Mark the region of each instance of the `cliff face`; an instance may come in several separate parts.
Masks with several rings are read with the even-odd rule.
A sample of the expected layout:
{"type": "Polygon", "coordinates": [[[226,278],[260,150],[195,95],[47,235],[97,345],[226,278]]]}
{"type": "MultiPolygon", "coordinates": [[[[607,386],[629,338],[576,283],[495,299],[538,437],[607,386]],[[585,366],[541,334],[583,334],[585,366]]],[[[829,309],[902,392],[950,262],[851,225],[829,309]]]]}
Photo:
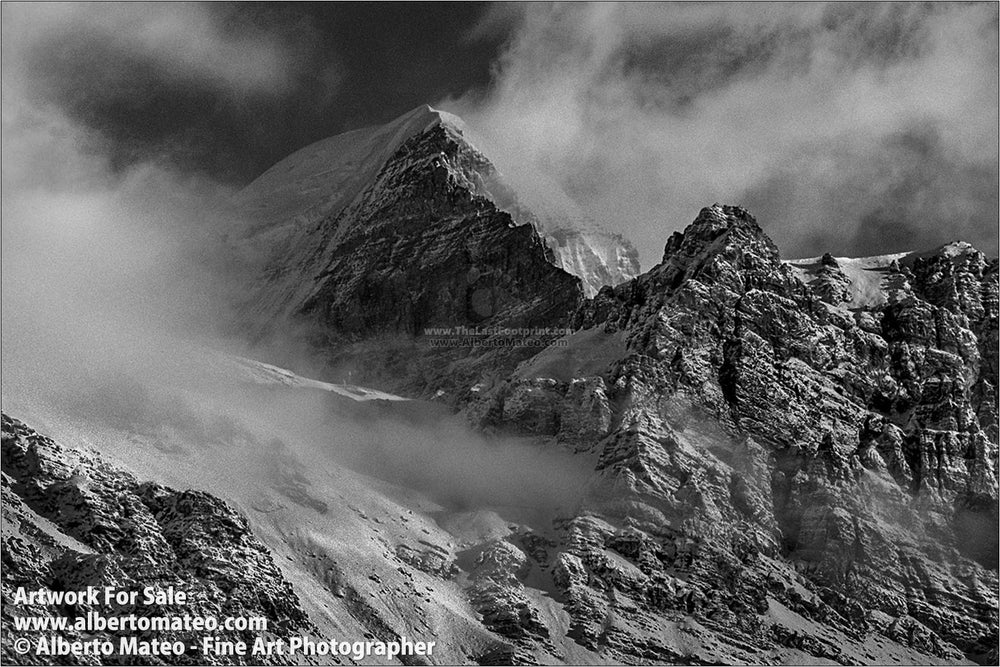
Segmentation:
{"type": "MultiPolygon", "coordinates": [[[[783,264],[774,245],[744,209],[718,205],[704,209],[690,227],[668,240],[662,264],[629,284],[603,290],[577,311],[569,349],[547,349],[469,407],[470,418],[482,429],[535,436],[597,457],[600,479],[587,509],[566,523],[547,565],[568,604],[579,641],[633,655],[636,631],[691,612],[701,622],[739,638],[750,657],[783,645],[823,658],[872,661],[851,651],[861,644],[892,640],[940,660],[995,660],[997,629],[996,573],[997,533],[997,263],[964,243],[921,256],[905,256],[871,272],[882,298],[850,308],[850,279],[832,257],[807,267],[812,282],[801,281],[802,265],[783,264]],[[604,373],[582,367],[580,358],[605,355],[604,373]],[[829,641],[832,628],[850,640],[829,641]],[[790,609],[810,623],[787,620],[790,609]]],[[[677,647],[653,641],[652,655],[667,655],[677,647]]]]}

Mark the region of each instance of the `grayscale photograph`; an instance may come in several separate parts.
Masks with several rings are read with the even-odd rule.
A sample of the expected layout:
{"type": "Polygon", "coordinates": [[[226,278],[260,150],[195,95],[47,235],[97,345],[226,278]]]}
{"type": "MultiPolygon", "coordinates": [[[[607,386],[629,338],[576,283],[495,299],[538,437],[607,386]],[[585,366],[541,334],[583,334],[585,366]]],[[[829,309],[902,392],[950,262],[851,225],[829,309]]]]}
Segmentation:
{"type": "Polygon", "coordinates": [[[998,423],[1000,163],[1000,3],[990,2],[52,2],[0,2],[2,93],[2,365],[2,536],[0,662],[5,665],[996,665],[998,661],[998,423]]]}

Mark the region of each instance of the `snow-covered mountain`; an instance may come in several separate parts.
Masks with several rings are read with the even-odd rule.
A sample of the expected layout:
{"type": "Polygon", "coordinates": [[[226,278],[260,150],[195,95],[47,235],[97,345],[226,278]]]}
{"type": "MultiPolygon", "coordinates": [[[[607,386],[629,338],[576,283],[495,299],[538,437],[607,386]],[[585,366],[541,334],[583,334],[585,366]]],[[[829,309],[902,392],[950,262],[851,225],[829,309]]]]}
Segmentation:
{"type": "MultiPolygon", "coordinates": [[[[361,231],[370,221],[357,219],[360,199],[376,201],[394,198],[394,193],[373,191],[380,173],[405,143],[438,127],[461,146],[466,159],[462,185],[510,215],[515,224],[532,224],[555,251],[548,258],[556,265],[581,279],[586,295],[593,295],[601,286],[619,284],[637,276],[639,269],[637,252],[623,236],[605,230],[585,219],[565,193],[548,192],[546,202],[533,207],[502,178],[488,158],[469,141],[467,128],[458,116],[423,105],[384,125],[352,131],[311,144],[277,163],[238,194],[235,202],[249,220],[244,234],[260,247],[294,245],[294,252],[274,256],[284,264],[301,260],[314,236],[307,233],[336,219],[336,229],[325,229],[322,242],[336,246],[348,235],[361,231]]],[[[410,153],[407,158],[434,169],[438,155],[410,153]]],[[[424,175],[417,170],[409,169],[411,178],[424,175]]],[[[441,147],[424,144],[432,150],[441,147]]],[[[549,183],[548,189],[559,187],[549,183]]]]}
{"type": "Polygon", "coordinates": [[[444,344],[429,332],[473,328],[539,330],[567,318],[583,292],[580,280],[553,264],[554,255],[532,224],[522,223],[506,209],[524,215],[488,160],[463,138],[461,125],[454,117],[423,107],[382,128],[368,129],[296,154],[261,177],[240,197],[247,211],[259,211],[241,242],[243,252],[264,257],[263,268],[247,290],[246,318],[262,337],[295,328],[336,372],[353,373],[359,383],[429,396],[472,384],[488,366],[505,373],[528,352],[523,346],[444,344]],[[349,176],[350,190],[320,188],[329,172],[349,176]],[[299,212],[286,221],[272,222],[272,191],[282,206],[299,212]],[[351,147],[331,158],[327,151],[346,142],[351,147]],[[302,177],[308,187],[294,185],[302,177]]]}

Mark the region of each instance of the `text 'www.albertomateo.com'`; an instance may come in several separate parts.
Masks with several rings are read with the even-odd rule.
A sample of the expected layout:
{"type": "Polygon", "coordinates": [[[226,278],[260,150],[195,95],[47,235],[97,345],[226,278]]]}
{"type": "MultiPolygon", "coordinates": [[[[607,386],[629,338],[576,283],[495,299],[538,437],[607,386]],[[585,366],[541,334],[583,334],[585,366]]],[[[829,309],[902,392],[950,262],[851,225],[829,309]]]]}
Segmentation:
{"type": "Polygon", "coordinates": [[[432,656],[435,643],[409,639],[403,636],[386,641],[378,640],[351,641],[302,635],[279,637],[269,631],[268,618],[259,616],[218,616],[190,613],[187,609],[189,602],[187,593],[171,587],[147,587],[137,590],[108,587],[90,587],[74,591],[16,589],[12,604],[27,613],[14,612],[11,626],[4,633],[4,642],[10,641],[14,652],[20,655],[54,658],[93,656],[98,657],[155,657],[167,659],[188,654],[206,657],[341,656],[357,661],[370,657],[382,657],[387,661],[406,656],[432,656]],[[95,609],[128,607],[153,604],[157,609],[177,609],[171,613],[150,614],[126,613],[106,613],[95,609]],[[40,607],[87,607],[87,611],[70,616],[30,614],[40,607]]]}

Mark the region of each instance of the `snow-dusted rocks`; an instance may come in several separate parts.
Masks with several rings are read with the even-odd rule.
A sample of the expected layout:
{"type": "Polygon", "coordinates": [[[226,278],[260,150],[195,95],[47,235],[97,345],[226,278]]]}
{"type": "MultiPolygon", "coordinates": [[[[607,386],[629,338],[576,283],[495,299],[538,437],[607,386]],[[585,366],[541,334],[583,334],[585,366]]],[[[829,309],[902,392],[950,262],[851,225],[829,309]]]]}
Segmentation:
{"type": "Polygon", "coordinates": [[[737,206],[706,207],[688,228],[667,241],[663,262],[632,282],[603,290],[577,310],[567,348],[544,352],[475,400],[468,415],[494,430],[540,436],[558,446],[597,452],[600,478],[578,515],[562,524],[556,546],[549,550],[553,580],[565,597],[576,641],[626,662],[669,655],[688,643],[646,631],[697,618],[699,645],[682,659],[764,661],[801,653],[841,662],[994,660],[997,640],[997,264],[967,244],[950,244],[933,252],[860,259],[823,257],[785,262],[751,215],[737,206]],[[622,337],[626,349],[583,371],[572,350],[597,335],[622,337]],[[608,429],[585,429],[570,443],[560,436],[567,421],[608,424],[608,429]],[[572,386],[603,387],[602,400],[575,398],[572,386]]]}

